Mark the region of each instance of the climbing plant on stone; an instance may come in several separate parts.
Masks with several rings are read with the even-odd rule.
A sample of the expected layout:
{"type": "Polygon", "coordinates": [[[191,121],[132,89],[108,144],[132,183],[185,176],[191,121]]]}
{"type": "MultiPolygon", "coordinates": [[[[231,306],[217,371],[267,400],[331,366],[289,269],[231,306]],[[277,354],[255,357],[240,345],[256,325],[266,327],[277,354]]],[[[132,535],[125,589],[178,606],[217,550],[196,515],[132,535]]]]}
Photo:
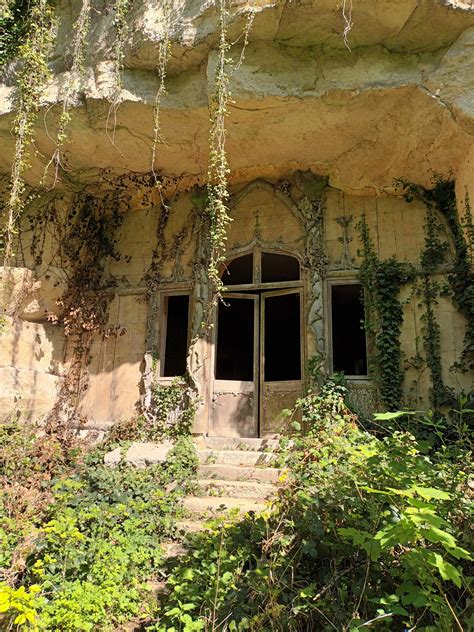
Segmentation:
{"type": "Polygon", "coordinates": [[[254,15],[253,10],[249,10],[243,32],[243,44],[238,62],[234,64],[229,55],[231,45],[227,37],[229,14],[227,0],[219,0],[218,4],[219,16],[219,41],[216,64],[214,74],[214,90],[209,103],[211,126],[209,136],[209,157],[207,179],[207,189],[208,197],[207,212],[209,217],[210,245],[210,256],[208,272],[209,281],[214,292],[214,304],[224,287],[220,277],[220,265],[223,261],[227,236],[227,227],[231,220],[228,213],[227,202],[229,197],[228,186],[229,167],[225,148],[226,138],[226,127],[225,123],[228,112],[228,104],[230,96],[229,85],[231,74],[240,67],[243,61],[254,15]]]}
{"type": "Polygon", "coordinates": [[[375,365],[375,376],[379,386],[381,399],[388,410],[398,410],[402,407],[404,374],[401,361],[402,357],[400,337],[403,320],[403,308],[399,298],[400,289],[413,278],[413,269],[391,258],[381,262],[377,256],[364,215],[357,226],[361,240],[363,261],[358,275],[365,290],[365,327],[374,344],[373,361],[375,365]]]}
{"type": "Polygon", "coordinates": [[[223,288],[219,273],[219,266],[223,259],[226,240],[226,230],[230,220],[226,204],[229,196],[227,180],[229,169],[225,148],[226,132],[225,123],[229,94],[229,75],[227,70],[229,46],[227,39],[227,33],[229,13],[226,0],[219,0],[219,12],[220,34],[214,78],[214,92],[210,98],[210,118],[211,124],[209,138],[210,147],[207,180],[208,200],[207,211],[210,221],[210,243],[209,280],[217,296],[223,288]]]}
{"type": "Polygon", "coordinates": [[[166,82],[167,64],[171,54],[171,46],[170,35],[172,7],[171,0],[165,0],[162,4],[163,35],[158,45],[158,61],[157,65],[158,85],[158,89],[155,96],[155,101],[153,111],[153,135],[151,166],[151,170],[156,183],[159,184],[159,180],[155,168],[157,148],[158,144],[163,143],[164,139],[161,128],[161,102],[163,97],[166,93],[166,82]]]}
{"type": "Polygon", "coordinates": [[[123,80],[124,49],[129,30],[127,18],[130,8],[130,0],[116,0],[113,8],[115,15],[113,23],[116,33],[113,47],[114,57],[114,64],[113,68],[114,84],[113,92],[111,98],[111,102],[106,122],[106,132],[112,142],[115,146],[115,135],[117,114],[117,110],[122,100],[123,80]],[[113,121],[113,126],[112,133],[109,132],[109,126],[111,117],[113,121]]]}
{"type": "Polygon", "coordinates": [[[78,410],[81,394],[87,389],[89,355],[94,336],[107,337],[124,333],[123,327],[108,325],[109,306],[114,294],[108,290],[105,262],[109,259],[121,260],[115,246],[116,232],[124,218],[118,211],[118,201],[116,193],[97,198],[86,190],[75,193],[70,200],[65,213],[54,196],[41,209],[33,208],[30,223],[32,232],[31,253],[37,266],[43,263],[43,242],[41,237],[47,230],[54,242],[57,250],[53,254],[54,261],[65,273],[68,281],[66,290],[57,301],[59,310],[57,314],[48,314],[48,321],[62,327],[68,344],[69,361],[55,405],[45,420],[45,431],[55,435],[66,445],[70,437],[71,428],[80,424],[82,420],[78,410]]]}
{"type": "Polygon", "coordinates": [[[471,249],[472,221],[469,199],[465,201],[464,217],[460,218],[457,210],[455,192],[455,183],[451,178],[445,179],[435,173],[432,180],[434,186],[430,189],[405,180],[397,181],[398,185],[404,189],[406,201],[410,203],[414,198],[421,200],[426,207],[425,226],[425,245],[420,260],[422,269],[421,288],[422,304],[424,308],[423,320],[424,324],[424,341],[431,378],[431,387],[430,394],[433,407],[438,411],[444,406],[452,404],[454,396],[453,390],[445,385],[441,355],[441,329],[436,317],[435,309],[440,293],[445,291],[445,287],[433,279],[433,275],[444,265],[449,246],[448,242],[440,237],[440,232],[443,227],[447,230],[454,246],[454,262],[447,275],[449,289],[453,302],[466,320],[466,327],[463,349],[460,359],[453,368],[457,370],[467,371],[474,366],[474,275],[471,268],[472,253],[471,249]]]}
{"type": "Polygon", "coordinates": [[[13,244],[25,202],[25,186],[24,175],[30,165],[29,152],[34,135],[34,124],[40,108],[41,99],[45,84],[51,75],[47,64],[49,51],[54,37],[55,23],[54,12],[47,0],[38,0],[31,4],[30,13],[28,22],[35,27],[29,30],[25,40],[18,50],[18,63],[20,69],[18,73],[16,98],[17,114],[15,118],[13,129],[16,138],[11,177],[9,198],[6,207],[6,213],[4,235],[4,266],[10,265],[13,252],[13,244]]]}
{"type": "Polygon", "coordinates": [[[83,0],[78,17],[72,28],[72,39],[69,52],[70,62],[70,67],[69,76],[66,83],[62,100],[62,111],[59,120],[59,125],[56,138],[56,147],[52,156],[45,169],[44,175],[44,179],[46,179],[50,165],[54,165],[55,170],[54,177],[53,186],[56,184],[59,174],[60,169],[65,167],[63,160],[63,148],[64,144],[67,139],[67,129],[71,120],[70,108],[73,104],[75,96],[79,88],[79,84],[83,70],[86,41],[90,26],[90,22],[91,0],[83,0]]]}

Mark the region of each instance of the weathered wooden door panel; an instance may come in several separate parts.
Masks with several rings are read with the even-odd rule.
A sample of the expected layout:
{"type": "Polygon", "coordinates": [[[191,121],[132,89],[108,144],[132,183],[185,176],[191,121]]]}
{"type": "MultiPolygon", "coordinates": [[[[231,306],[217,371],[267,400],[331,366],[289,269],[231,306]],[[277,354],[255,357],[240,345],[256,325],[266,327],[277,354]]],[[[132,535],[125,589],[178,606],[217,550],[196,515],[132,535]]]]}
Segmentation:
{"type": "Polygon", "coordinates": [[[282,431],[284,423],[281,413],[283,409],[291,409],[302,392],[302,373],[303,369],[302,338],[302,320],[301,290],[283,290],[263,293],[261,297],[260,320],[260,337],[261,341],[260,364],[260,436],[276,436],[282,431]]]}
{"type": "Polygon", "coordinates": [[[209,435],[214,436],[227,436],[254,437],[258,436],[258,347],[259,343],[258,294],[225,294],[223,302],[219,304],[216,329],[214,339],[214,378],[210,417],[209,435]]]}
{"type": "Polygon", "coordinates": [[[284,433],[286,424],[288,423],[288,417],[282,415],[282,410],[293,408],[297,399],[301,397],[302,382],[298,380],[279,383],[280,382],[268,382],[263,384],[261,399],[261,408],[262,414],[260,426],[260,435],[263,437],[273,437],[284,433]]]}

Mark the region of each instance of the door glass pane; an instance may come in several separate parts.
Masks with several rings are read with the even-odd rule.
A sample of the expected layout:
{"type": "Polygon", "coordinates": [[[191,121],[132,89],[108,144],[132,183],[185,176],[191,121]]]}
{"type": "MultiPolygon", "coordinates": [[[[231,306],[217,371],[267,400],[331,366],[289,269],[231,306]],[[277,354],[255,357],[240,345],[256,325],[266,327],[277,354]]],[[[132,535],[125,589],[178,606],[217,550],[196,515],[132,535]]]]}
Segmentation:
{"type": "Polygon", "coordinates": [[[178,295],[166,297],[167,304],[166,308],[167,318],[163,376],[168,377],[181,376],[185,374],[186,365],[188,329],[189,295],[178,295]]]}
{"type": "Polygon", "coordinates": [[[300,279],[300,273],[299,262],[296,258],[291,256],[265,252],[262,252],[262,283],[273,282],[292,281],[300,279]]]}
{"type": "Polygon", "coordinates": [[[366,335],[363,326],[364,318],[363,295],[362,286],[357,283],[351,284],[331,285],[332,336],[333,371],[355,376],[362,376],[367,375],[367,364],[366,335]]]}
{"type": "Polygon", "coordinates": [[[244,284],[249,284],[253,283],[253,254],[248,254],[234,259],[226,264],[226,268],[222,276],[222,280],[225,286],[244,284]]]}
{"type": "Polygon", "coordinates": [[[294,293],[283,295],[265,297],[264,330],[264,382],[276,381],[301,380],[301,343],[300,320],[300,294],[294,293]]]}
{"type": "Polygon", "coordinates": [[[218,312],[217,347],[216,360],[216,379],[248,381],[252,381],[254,377],[254,299],[224,298],[224,302],[219,303],[218,312]]]}

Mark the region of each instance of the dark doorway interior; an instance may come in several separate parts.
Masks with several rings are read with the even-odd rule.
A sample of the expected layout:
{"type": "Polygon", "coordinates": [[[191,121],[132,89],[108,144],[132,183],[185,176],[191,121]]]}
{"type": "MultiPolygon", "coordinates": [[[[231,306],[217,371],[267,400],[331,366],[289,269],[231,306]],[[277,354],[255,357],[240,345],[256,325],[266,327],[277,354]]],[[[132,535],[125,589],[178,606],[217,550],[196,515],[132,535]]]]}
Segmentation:
{"type": "Polygon", "coordinates": [[[271,296],[265,297],[264,347],[264,382],[295,380],[301,380],[301,345],[300,322],[300,293],[271,296]]]}
{"type": "Polygon", "coordinates": [[[163,376],[168,377],[181,376],[185,374],[186,368],[186,361],[188,341],[188,328],[189,296],[187,295],[167,296],[166,315],[166,331],[165,352],[163,376]]]}
{"type": "Polygon", "coordinates": [[[331,285],[332,334],[333,371],[353,376],[367,376],[367,361],[366,334],[363,328],[364,317],[363,296],[362,287],[359,283],[331,285]]]}
{"type": "Polygon", "coordinates": [[[250,381],[254,380],[254,300],[241,298],[226,298],[219,304],[218,315],[216,366],[216,379],[250,381]]]}

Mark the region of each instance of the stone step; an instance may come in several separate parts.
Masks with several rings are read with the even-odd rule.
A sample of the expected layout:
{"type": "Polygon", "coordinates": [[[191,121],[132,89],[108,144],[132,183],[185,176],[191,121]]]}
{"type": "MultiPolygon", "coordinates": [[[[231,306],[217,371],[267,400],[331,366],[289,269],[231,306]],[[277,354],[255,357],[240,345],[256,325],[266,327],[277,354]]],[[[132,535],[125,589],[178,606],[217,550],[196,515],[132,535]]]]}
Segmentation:
{"type": "Polygon", "coordinates": [[[207,516],[216,512],[230,510],[238,508],[240,515],[251,511],[256,512],[262,511],[267,508],[267,504],[259,498],[216,497],[198,497],[192,496],[184,499],[183,504],[185,509],[194,514],[207,516]]]}
{"type": "Polygon", "coordinates": [[[275,493],[276,487],[271,483],[263,482],[255,480],[246,480],[242,481],[230,480],[208,479],[198,480],[198,490],[195,495],[202,496],[212,496],[217,497],[221,496],[247,498],[258,498],[264,500],[268,498],[275,493]]]}
{"type": "Polygon", "coordinates": [[[218,464],[255,466],[272,465],[277,457],[275,453],[269,452],[242,450],[224,450],[206,449],[202,450],[198,449],[197,454],[201,464],[206,465],[218,464]]]}
{"type": "Polygon", "coordinates": [[[264,467],[249,467],[232,465],[216,464],[210,465],[200,465],[198,468],[198,477],[207,479],[211,478],[222,479],[233,481],[255,480],[273,483],[277,483],[282,470],[278,468],[264,467]]]}
{"type": "Polygon", "coordinates": [[[196,533],[205,530],[205,522],[200,520],[184,519],[177,522],[176,524],[178,531],[185,533],[183,534],[192,533],[196,533]]]}
{"type": "Polygon", "coordinates": [[[195,444],[197,449],[226,450],[242,450],[265,451],[273,451],[279,449],[279,439],[265,438],[217,437],[209,437],[201,436],[194,439],[195,444]]]}
{"type": "Polygon", "coordinates": [[[187,553],[188,551],[187,547],[182,544],[183,543],[172,541],[164,542],[161,545],[163,555],[163,559],[167,560],[168,559],[178,557],[187,553]]]}

